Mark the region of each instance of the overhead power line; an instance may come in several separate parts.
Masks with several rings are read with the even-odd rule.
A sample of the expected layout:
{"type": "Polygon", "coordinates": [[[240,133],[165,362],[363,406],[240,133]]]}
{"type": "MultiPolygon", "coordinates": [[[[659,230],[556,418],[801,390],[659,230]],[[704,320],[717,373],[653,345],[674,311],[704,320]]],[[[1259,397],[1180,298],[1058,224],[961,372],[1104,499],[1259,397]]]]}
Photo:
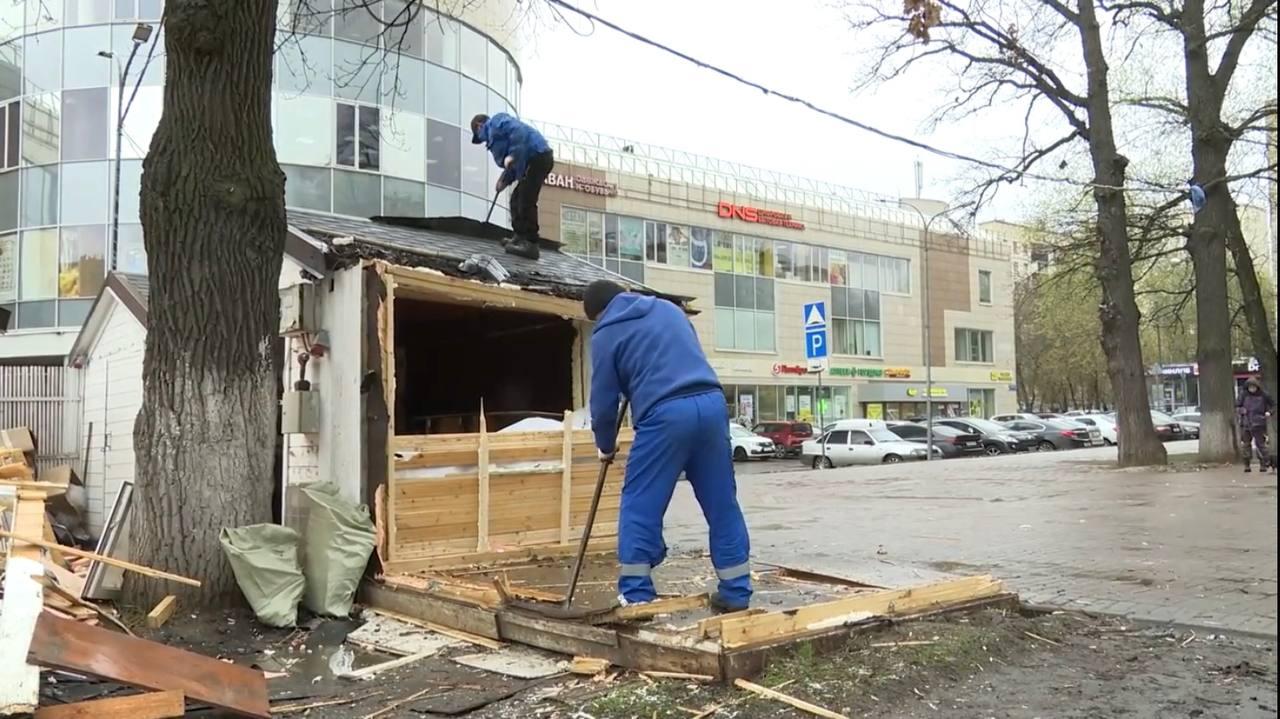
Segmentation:
{"type": "MultiPolygon", "coordinates": [[[[589,11],[582,9],[562,0],[545,0],[550,4],[564,9],[646,45],[726,78],[732,81],[786,101],[803,106],[809,110],[885,139],[919,149],[937,156],[986,168],[1003,174],[1002,180],[1010,182],[1023,178],[1090,188],[1123,190],[1130,189],[1046,175],[1021,170],[980,158],[951,151],[881,129],[837,112],[824,108],[809,100],[771,88],[761,83],[743,77],[734,72],[695,57],[636,32],[622,27],[589,11]]],[[[1175,188],[1143,181],[1148,188],[1185,195],[1185,188],[1175,188]]]]}

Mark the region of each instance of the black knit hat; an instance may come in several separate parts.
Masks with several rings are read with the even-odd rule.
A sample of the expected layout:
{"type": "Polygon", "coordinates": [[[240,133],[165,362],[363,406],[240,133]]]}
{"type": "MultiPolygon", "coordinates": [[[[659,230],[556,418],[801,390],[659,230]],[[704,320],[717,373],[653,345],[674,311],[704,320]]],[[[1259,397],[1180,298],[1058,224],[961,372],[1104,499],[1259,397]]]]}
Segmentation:
{"type": "Polygon", "coordinates": [[[584,294],[583,304],[585,312],[588,318],[594,321],[603,313],[611,301],[618,295],[626,291],[624,287],[610,280],[596,280],[589,285],[584,294]]]}

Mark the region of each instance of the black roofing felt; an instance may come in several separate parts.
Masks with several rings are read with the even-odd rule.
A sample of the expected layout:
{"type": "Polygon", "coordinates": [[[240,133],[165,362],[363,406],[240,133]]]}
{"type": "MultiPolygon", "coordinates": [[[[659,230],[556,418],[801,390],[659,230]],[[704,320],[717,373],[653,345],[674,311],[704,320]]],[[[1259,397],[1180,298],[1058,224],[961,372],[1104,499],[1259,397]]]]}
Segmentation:
{"type": "Polygon", "coordinates": [[[291,209],[287,213],[290,225],[325,243],[339,263],[359,259],[381,259],[408,267],[427,267],[450,275],[494,283],[491,277],[480,275],[468,275],[459,269],[460,264],[476,254],[486,254],[499,262],[512,276],[507,282],[535,292],[580,299],[587,285],[598,279],[609,279],[634,290],[656,295],[684,304],[689,298],[666,295],[578,258],[559,252],[557,243],[543,241],[540,259],[534,261],[505,253],[499,239],[510,234],[501,228],[465,218],[379,218],[364,220],[291,209]],[[351,242],[334,242],[349,237],[351,242]]]}

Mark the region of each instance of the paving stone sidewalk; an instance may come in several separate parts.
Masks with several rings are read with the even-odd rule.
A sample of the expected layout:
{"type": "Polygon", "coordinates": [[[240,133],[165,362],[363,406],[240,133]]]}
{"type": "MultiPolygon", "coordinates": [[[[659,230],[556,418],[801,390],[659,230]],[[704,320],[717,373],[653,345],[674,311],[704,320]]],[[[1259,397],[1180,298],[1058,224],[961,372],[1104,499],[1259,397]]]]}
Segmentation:
{"type": "MultiPolygon", "coordinates": [[[[1245,474],[1238,468],[1151,470],[1114,470],[1114,448],[822,471],[739,471],[739,491],[751,530],[755,559],[892,584],[929,580],[939,573],[992,573],[1003,579],[1028,602],[1117,614],[1142,619],[1276,636],[1277,629],[1277,475],[1245,474]]],[[[667,539],[674,550],[706,548],[706,527],[687,484],[682,482],[667,518],[667,539]]],[[[1194,442],[1170,446],[1171,454],[1194,451],[1194,442]]]]}

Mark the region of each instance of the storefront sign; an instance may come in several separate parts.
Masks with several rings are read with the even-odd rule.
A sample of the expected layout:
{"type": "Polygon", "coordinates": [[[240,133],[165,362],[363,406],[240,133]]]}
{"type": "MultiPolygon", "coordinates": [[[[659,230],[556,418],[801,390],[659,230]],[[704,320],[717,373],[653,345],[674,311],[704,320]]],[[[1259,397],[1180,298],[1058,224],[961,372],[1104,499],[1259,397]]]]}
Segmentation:
{"type": "Polygon", "coordinates": [[[719,217],[727,219],[738,219],[747,222],[800,230],[804,230],[804,224],[794,220],[790,214],[743,205],[737,205],[722,201],[717,203],[716,213],[719,217]]]}
{"type": "Polygon", "coordinates": [[[1170,364],[1158,366],[1160,376],[1169,377],[1183,377],[1198,376],[1198,364],[1170,364]]]}
{"type": "MultiPolygon", "coordinates": [[[[931,394],[934,397],[948,397],[949,393],[947,387],[933,387],[931,394]]],[[[922,389],[914,388],[908,388],[906,394],[910,397],[916,397],[926,394],[922,389]]]]}
{"type": "Polygon", "coordinates": [[[772,371],[773,376],[784,375],[805,375],[809,374],[808,366],[802,365],[779,364],[773,364],[772,371]]]}
{"type": "Polygon", "coordinates": [[[834,377],[851,377],[874,378],[883,378],[885,375],[885,369],[878,367],[830,367],[829,374],[834,377]]]}
{"type": "Polygon", "coordinates": [[[990,380],[994,382],[1006,382],[1004,383],[1012,382],[1014,378],[1012,371],[990,371],[990,380]]]}
{"type": "Polygon", "coordinates": [[[911,370],[907,368],[887,368],[883,371],[886,378],[902,379],[911,378],[911,370]]]}
{"type": "Polygon", "coordinates": [[[547,175],[546,185],[573,190],[589,194],[612,197],[618,194],[617,186],[600,179],[587,176],[575,175],[568,175],[552,172],[547,175]]]}

